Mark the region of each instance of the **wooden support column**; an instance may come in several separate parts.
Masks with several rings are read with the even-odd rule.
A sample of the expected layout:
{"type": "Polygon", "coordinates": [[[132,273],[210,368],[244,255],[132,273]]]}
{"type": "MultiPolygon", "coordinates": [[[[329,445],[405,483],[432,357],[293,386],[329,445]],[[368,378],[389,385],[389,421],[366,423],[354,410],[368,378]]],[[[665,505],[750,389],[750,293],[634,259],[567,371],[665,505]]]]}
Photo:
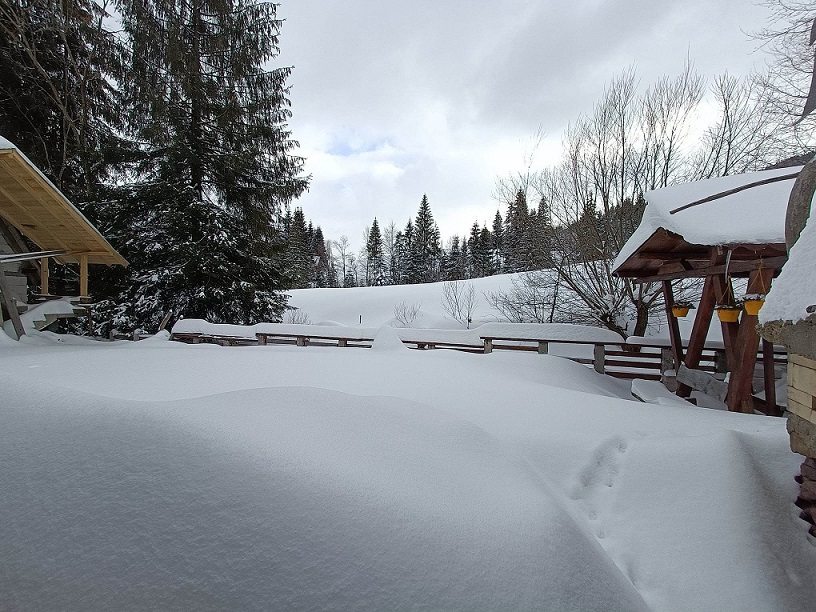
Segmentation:
{"type": "MultiPolygon", "coordinates": [[[[727,404],[729,411],[753,413],[754,409],[752,398],[752,384],[759,342],[759,336],[756,329],[757,323],[757,316],[743,312],[739,326],[728,390],[727,404]]],[[[747,293],[767,292],[774,274],[774,270],[762,268],[750,273],[747,293]]]]}
{"type": "Polygon", "coordinates": [[[673,289],[670,280],[662,281],[664,297],[665,307],[671,344],[675,372],[678,371],[683,358],[682,340],[680,334],[677,318],[672,315],[672,307],[674,303],[673,289]]]}
{"type": "Polygon", "coordinates": [[[593,365],[595,371],[601,374],[605,374],[605,346],[602,344],[595,344],[594,347],[593,365]]]}
{"type": "MultiPolygon", "coordinates": [[[[703,290],[686,353],[684,363],[688,369],[698,369],[713,314],[716,300],[714,276],[706,276],[703,290]]],[[[690,396],[692,388],[680,383],[677,390],[677,395],[686,398],[690,396]]]]}
{"type": "Polygon", "coordinates": [[[19,314],[17,300],[12,297],[10,286],[5,275],[5,272],[2,264],[0,264],[0,293],[8,311],[16,334],[18,339],[25,335],[25,331],[19,314]]]}
{"type": "Polygon", "coordinates": [[[88,256],[84,254],[79,256],[80,261],[79,264],[79,273],[80,277],[79,292],[80,296],[85,297],[89,295],[88,290],[88,256]]]}
{"type": "Polygon", "coordinates": [[[783,416],[777,407],[775,381],[775,371],[774,362],[773,343],[764,339],[762,341],[765,391],[766,407],[766,414],[770,416],[783,416]]]}
{"type": "MultiPolygon", "coordinates": [[[[727,367],[729,371],[733,369],[733,358],[736,348],[737,333],[739,327],[739,323],[721,323],[721,327],[727,363],[727,367]]],[[[730,280],[723,275],[718,275],[713,278],[715,293],[715,298],[717,303],[722,303],[727,295],[733,296],[733,291],[730,280]]]]}
{"type": "Polygon", "coordinates": [[[47,295],[49,294],[49,278],[50,274],[49,267],[49,259],[44,257],[40,259],[40,293],[47,295]]]}

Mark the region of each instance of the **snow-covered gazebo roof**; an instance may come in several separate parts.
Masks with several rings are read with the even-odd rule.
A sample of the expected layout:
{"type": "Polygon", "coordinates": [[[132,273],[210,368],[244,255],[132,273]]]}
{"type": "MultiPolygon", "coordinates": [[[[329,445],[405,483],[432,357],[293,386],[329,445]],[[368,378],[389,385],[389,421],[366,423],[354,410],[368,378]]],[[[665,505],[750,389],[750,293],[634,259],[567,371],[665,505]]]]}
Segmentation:
{"type": "Polygon", "coordinates": [[[640,225],[621,250],[614,264],[615,274],[647,280],[658,280],[707,275],[713,272],[711,259],[712,247],[724,247],[732,250],[728,272],[737,276],[754,269],[756,260],[762,256],[771,267],[780,268],[785,256],[785,219],[788,196],[801,166],[703,180],[668,187],[643,194],[647,203],[640,225]],[[736,192],[681,210],[677,209],[706,198],[732,190],[736,192]],[[741,188],[763,181],[786,176],[790,178],[735,191],[741,188]]]}

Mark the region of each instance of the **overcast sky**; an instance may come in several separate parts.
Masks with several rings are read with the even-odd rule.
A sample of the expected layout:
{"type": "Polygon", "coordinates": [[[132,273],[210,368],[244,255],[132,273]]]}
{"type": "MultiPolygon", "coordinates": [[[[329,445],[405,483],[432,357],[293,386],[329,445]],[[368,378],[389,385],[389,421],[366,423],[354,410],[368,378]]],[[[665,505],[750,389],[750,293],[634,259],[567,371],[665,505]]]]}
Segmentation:
{"type": "Polygon", "coordinates": [[[711,78],[726,71],[739,76],[765,60],[757,44],[744,33],[763,26],[769,11],[752,0],[491,0],[282,0],[278,15],[284,19],[279,64],[295,66],[289,81],[293,115],[290,125],[313,180],[309,191],[296,202],[331,240],[345,234],[359,248],[362,231],[376,217],[383,227],[392,219],[401,228],[414,215],[425,192],[444,239],[467,233],[474,220],[490,223],[499,204],[490,197],[496,177],[520,167],[539,126],[548,137],[538,154],[542,164],[557,155],[562,132],[570,120],[587,111],[600,96],[604,83],[634,65],[644,89],[663,74],[678,75],[688,56],[699,72],[711,78]]]}

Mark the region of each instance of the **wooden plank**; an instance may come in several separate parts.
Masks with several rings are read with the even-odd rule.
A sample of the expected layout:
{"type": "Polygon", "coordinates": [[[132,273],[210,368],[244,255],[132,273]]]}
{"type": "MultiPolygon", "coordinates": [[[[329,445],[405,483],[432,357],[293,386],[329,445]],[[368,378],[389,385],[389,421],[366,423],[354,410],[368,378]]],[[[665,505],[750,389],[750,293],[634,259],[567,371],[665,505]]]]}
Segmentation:
{"type": "Polygon", "coordinates": [[[699,370],[691,370],[682,363],[676,377],[679,382],[685,384],[695,390],[702,392],[725,403],[728,391],[728,384],[717,379],[711,375],[699,370]]]}
{"type": "Polygon", "coordinates": [[[816,423],[816,412],[810,408],[794,400],[789,398],[787,408],[788,411],[812,423],[816,423]]]}
{"type": "Polygon", "coordinates": [[[792,173],[760,180],[753,182],[728,190],[714,194],[692,202],[669,211],[672,215],[692,207],[726,197],[743,191],[755,187],[786,180],[793,179],[799,176],[799,170],[792,173]]]}
{"type": "MultiPolygon", "coordinates": [[[[708,275],[705,280],[703,289],[684,360],[686,367],[694,369],[699,367],[713,314],[716,300],[715,283],[714,277],[708,275]]],[[[679,384],[676,395],[686,398],[690,396],[691,388],[683,384],[679,384]]]]}
{"type": "MultiPolygon", "coordinates": [[[[727,371],[733,369],[733,357],[736,347],[737,335],[739,327],[737,323],[721,323],[721,328],[725,353],[727,371]]],[[[733,298],[733,289],[730,280],[721,274],[713,278],[716,302],[720,303],[724,302],[728,296],[733,298]]]]}
{"type": "Polygon", "coordinates": [[[23,326],[18,308],[17,300],[12,296],[10,284],[8,283],[2,263],[0,265],[0,293],[8,311],[11,319],[14,330],[17,335],[18,339],[25,335],[25,330],[23,326]]]}
{"type": "MultiPolygon", "coordinates": [[[[707,276],[724,274],[726,272],[725,265],[709,266],[690,270],[661,273],[657,273],[646,276],[637,276],[637,283],[643,283],[660,282],[668,280],[674,280],[686,278],[698,278],[707,276]]],[[[756,260],[746,261],[732,260],[729,265],[728,270],[729,274],[744,274],[756,268],[756,260]]],[[[765,264],[779,269],[786,261],[788,257],[780,256],[764,258],[765,264]]]]}
{"type": "Polygon", "coordinates": [[[790,363],[788,370],[788,383],[790,387],[812,395],[816,396],[816,371],[796,363],[790,363]]]}
{"type": "Polygon", "coordinates": [[[656,362],[631,361],[625,360],[606,359],[604,362],[606,367],[621,367],[653,370],[658,371],[660,363],[656,362]]]}
{"type": "Polygon", "coordinates": [[[642,372],[621,372],[612,370],[606,372],[606,375],[616,378],[623,379],[636,379],[653,380],[657,381],[661,380],[661,376],[659,374],[655,374],[642,372]]]}
{"type": "Polygon", "coordinates": [[[43,257],[40,261],[40,290],[42,294],[49,294],[49,262],[48,258],[43,257]]]}
{"type": "Polygon", "coordinates": [[[79,272],[79,296],[89,296],[88,287],[88,258],[87,254],[80,255],[79,272]]]}
{"type": "Polygon", "coordinates": [[[794,353],[790,353],[788,358],[790,362],[798,365],[805,368],[816,370],[816,360],[810,359],[798,354],[794,353]]]}
{"type": "Polygon", "coordinates": [[[667,318],[673,359],[676,370],[683,361],[683,348],[677,318],[672,315],[672,308],[674,304],[674,296],[671,281],[667,280],[662,282],[664,296],[665,310],[667,318]]]}
{"type": "Polygon", "coordinates": [[[763,348],[763,371],[765,387],[765,400],[767,407],[766,415],[774,416],[782,416],[777,406],[775,367],[773,351],[773,344],[763,338],[762,342],[763,348]]]}
{"type": "Polygon", "coordinates": [[[605,346],[602,344],[595,344],[594,347],[593,366],[595,371],[604,375],[605,371],[605,346]]]}
{"type": "MultiPolygon", "coordinates": [[[[753,413],[752,390],[752,385],[757,356],[757,349],[759,342],[759,338],[757,330],[757,316],[742,312],[734,355],[727,402],[729,411],[753,413]]],[[[769,290],[774,273],[772,268],[761,268],[752,272],[748,282],[747,293],[763,293],[769,290]]]]}
{"type": "Polygon", "coordinates": [[[788,388],[788,398],[812,410],[816,410],[816,397],[793,387],[788,388]]]}

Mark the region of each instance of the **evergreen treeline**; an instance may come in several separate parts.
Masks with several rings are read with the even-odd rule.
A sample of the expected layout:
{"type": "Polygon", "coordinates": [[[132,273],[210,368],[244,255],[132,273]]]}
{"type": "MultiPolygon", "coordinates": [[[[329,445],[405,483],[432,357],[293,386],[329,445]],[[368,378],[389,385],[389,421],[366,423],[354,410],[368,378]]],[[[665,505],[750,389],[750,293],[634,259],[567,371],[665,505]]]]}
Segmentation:
{"type": "MultiPolygon", "coordinates": [[[[403,229],[397,230],[393,222],[383,230],[376,217],[364,234],[365,243],[358,256],[348,251],[346,238],[342,239],[342,248],[332,249],[329,243],[327,264],[330,270],[344,269],[346,274],[330,273],[327,278],[336,279],[336,284],[321,285],[313,283],[309,286],[341,286],[411,284],[483,277],[496,274],[540,269],[550,265],[554,231],[549,208],[543,199],[537,207],[530,207],[522,190],[508,206],[504,218],[498,210],[490,228],[475,221],[468,236],[453,235],[443,247],[439,229],[434,220],[427,196],[423,195],[416,217],[409,220],[403,229]]],[[[317,253],[312,250],[311,255],[315,262],[317,253]]]]}

